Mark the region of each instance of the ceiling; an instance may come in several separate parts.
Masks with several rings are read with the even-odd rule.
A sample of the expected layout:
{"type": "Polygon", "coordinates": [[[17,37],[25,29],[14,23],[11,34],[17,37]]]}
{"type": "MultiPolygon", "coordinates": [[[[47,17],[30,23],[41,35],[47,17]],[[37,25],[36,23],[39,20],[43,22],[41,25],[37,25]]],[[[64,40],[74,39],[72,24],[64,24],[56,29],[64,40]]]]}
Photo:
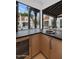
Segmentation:
{"type": "Polygon", "coordinates": [[[46,8],[58,2],[59,1],[61,0],[16,0],[23,3],[27,5],[29,5],[33,7],[41,10],[46,8]]]}
{"type": "Polygon", "coordinates": [[[40,2],[40,4],[39,4],[42,10],[43,9],[44,9],[58,2],[59,1],[61,0],[32,0],[35,1],[38,3],[40,2]]]}
{"type": "Polygon", "coordinates": [[[60,1],[56,3],[55,4],[50,6],[43,10],[43,13],[48,15],[56,17],[61,14],[62,14],[62,1],[60,1]]]}
{"type": "Polygon", "coordinates": [[[40,10],[43,10],[43,13],[48,15],[56,17],[61,14],[62,14],[62,1],[60,0],[16,0],[30,6],[40,10]]]}

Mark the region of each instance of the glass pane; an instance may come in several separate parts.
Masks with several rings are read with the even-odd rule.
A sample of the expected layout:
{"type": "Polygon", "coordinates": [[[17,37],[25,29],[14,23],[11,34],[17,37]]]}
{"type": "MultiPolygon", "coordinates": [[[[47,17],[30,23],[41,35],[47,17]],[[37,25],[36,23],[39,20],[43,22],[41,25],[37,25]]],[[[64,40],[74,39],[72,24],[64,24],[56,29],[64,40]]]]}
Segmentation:
{"type": "Polygon", "coordinates": [[[62,19],[60,19],[60,28],[62,28],[62,19]]]}
{"type": "Polygon", "coordinates": [[[35,16],[34,11],[31,11],[30,20],[30,27],[31,29],[35,28],[35,16]]]}
{"type": "Polygon", "coordinates": [[[52,28],[50,29],[56,28],[56,19],[54,17],[47,15],[43,14],[43,28],[45,29],[52,28]]]}
{"type": "Polygon", "coordinates": [[[39,18],[40,16],[38,11],[37,16],[37,20],[36,25],[38,29],[40,26],[40,22],[39,18]]]}
{"type": "Polygon", "coordinates": [[[48,28],[49,20],[49,16],[45,15],[43,15],[43,28],[48,28]]]}
{"type": "Polygon", "coordinates": [[[18,3],[18,31],[21,30],[29,29],[28,28],[28,6],[21,3],[18,3]]]}

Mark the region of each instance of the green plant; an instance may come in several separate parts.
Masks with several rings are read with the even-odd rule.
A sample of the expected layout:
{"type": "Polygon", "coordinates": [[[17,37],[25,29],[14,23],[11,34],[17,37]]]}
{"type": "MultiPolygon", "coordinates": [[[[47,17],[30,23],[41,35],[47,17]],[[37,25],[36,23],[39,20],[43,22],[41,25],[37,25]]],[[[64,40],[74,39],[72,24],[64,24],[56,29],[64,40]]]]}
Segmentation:
{"type": "Polygon", "coordinates": [[[28,13],[18,13],[22,16],[28,16],[28,13]]]}

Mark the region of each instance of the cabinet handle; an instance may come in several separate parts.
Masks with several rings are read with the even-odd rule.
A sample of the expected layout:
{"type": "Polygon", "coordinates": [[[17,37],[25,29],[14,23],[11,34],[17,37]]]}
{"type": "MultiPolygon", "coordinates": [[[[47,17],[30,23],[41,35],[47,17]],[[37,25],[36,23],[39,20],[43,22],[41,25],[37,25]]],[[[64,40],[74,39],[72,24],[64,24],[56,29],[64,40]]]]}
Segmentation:
{"type": "Polygon", "coordinates": [[[50,38],[50,49],[52,49],[52,45],[51,40],[50,38]]]}
{"type": "Polygon", "coordinates": [[[29,40],[29,47],[33,46],[32,45],[32,42],[30,38],[29,40]]]}

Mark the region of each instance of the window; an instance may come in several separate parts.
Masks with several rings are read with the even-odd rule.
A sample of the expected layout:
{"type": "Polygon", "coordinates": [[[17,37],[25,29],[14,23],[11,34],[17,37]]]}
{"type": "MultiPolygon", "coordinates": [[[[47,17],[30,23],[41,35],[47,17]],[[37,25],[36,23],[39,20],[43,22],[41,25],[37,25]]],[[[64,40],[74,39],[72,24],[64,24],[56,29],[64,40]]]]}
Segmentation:
{"type": "MultiPolygon", "coordinates": [[[[39,28],[40,24],[39,17],[39,10],[37,13],[36,9],[33,8],[33,10],[31,10],[30,19],[30,29],[39,28]]],[[[31,7],[31,9],[32,9],[32,8],[31,7]]]]}
{"type": "Polygon", "coordinates": [[[62,28],[62,17],[58,17],[56,22],[57,28],[62,28]]]}
{"type": "Polygon", "coordinates": [[[28,6],[23,4],[19,2],[18,3],[18,31],[28,29],[28,13],[29,9],[28,11],[28,6]]]}
{"type": "Polygon", "coordinates": [[[36,24],[37,28],[40,28],[40,13],[38,11],[37,16],[37,20],[36,24]]]}
{"type": "Polygon", "coordinates": [[[62,28],[62,19],[60,19],[60,28],[62,28]]]}
{"type": "Polygon", "coordinates": [[[53,21],[53,17],[43,14],[43,29],[48,29],[49,27],[53,27],[53,23],[52,25],[53,21]]]}
{"type": "Polygon", "coordinates": [[[30,27],[31,29],[35,28],[35,16],[34,11],[31,11],[30,20],[30,27]]]}
{"type": "Polygon", "coordinates": [[[49,16],[45,15],[43,15],[43,28],[48,28],[49,20],[49,16]]]}
{"type": "Polygon", "coordinates": [[[16,27],[17,31],[18,31],[29,29],[33,29],[41,27],[40,26],[39,13],[40,15],[39,10],[24,4],[19,2],[17,2],[16,5],[16,27]]]}

